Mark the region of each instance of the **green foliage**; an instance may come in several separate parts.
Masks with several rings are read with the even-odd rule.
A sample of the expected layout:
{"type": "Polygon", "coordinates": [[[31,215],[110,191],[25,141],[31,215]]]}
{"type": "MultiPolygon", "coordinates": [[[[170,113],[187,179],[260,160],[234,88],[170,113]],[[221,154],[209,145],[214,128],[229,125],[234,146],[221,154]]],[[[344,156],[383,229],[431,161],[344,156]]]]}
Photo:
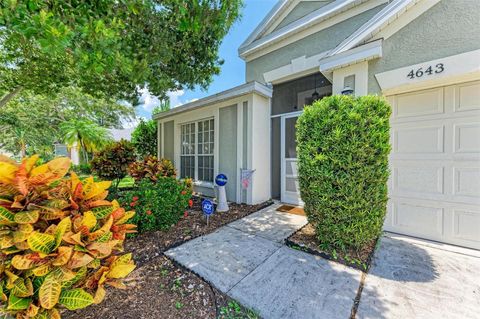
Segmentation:
{"type": "Polygon", "coordinates": [[[323,99],[306,108],[297,123],[297,148],[299,164],[299,179],[302,199],[305,203],[305,209],[309,222],[314,226],[322,249],[330,253],[349,249],[360,250],[377,239],[381,232],[383,222],[386,211],[388,170],[390,106],[381,98],[373,96],[355,98],[350,96],[331,96],[323,99]]]}
{"type": "Polygon", "coordinates": [[[92,171],[91,166],[89,163],[81,163],[83,164],[76,165],[72,165],[71,169],[78,175],[91,175],[92,171]]]}
{"type": "Polygon", "coordinates": [[[176,177],[176,172],[172,162],[166,159],[162,159],[158,160],[156,156],[146,156],[143,160],[139,160],[134,162],[130,164],[128,170],[129,174],[138,182],[146,177],[155,183],[160,176],[169,177],[176,177]]]}
{"type": "Polygon", "coordinates": [[[178,220],[182,217],[190,199],[192,194],[191,184],[187,181],[182,180],[178,180],[174,177],[159,177],[155,183],[148,179],[141,180],[137,185],[136,189],[126,193],[123,199],[125,206],[129,206],[137,212],[132,222],[136,224],[139,233],[150,231],[161,230],[167,229],[178,222],[178,220]]]}
{"type": "Polygon", "coordinates": [[[29,155],[39,153],[43,159],[52,159],[54,151],[54,143],[64,140],[59,124],[75,120],[83,120],[107,127],[121,127],[121,120],[131,118],[135,115],[133,107],[118,103],[111,99],[94,97],[89,95],[77,88],[63,88],[54,99],[45,95],[36,95],[31,92],[24,91],[6,105],[0,108],[0,148],[16,154],[20,152],[29,155]]]}
{"type": "Polygon", "coordinates": [[[135,225],[126,222],[134,216],[134,211],[126,211],[115,201],[110,202],[106,200],[110,182],[95,182],[91,176],[81,181],[73,171],[67,178],[66,175],[71,165],[69,159],[60,157],[39,166],[39,156],[32,156],[17,163],[5,157],[0,157],[0,192],[1,196],[0,219],[0,317],[31,318],[60,318],[59,308],[64,307],[70,310],[80,309],[102,301],[106,295],[106,286],[123,287],[122,279],[135,269],[131,254],[119,255],[123,250],[123,241],[126,235],[135,232],[135,225]]]}
{"type": "Polygon", "coordinates": [[[113,141],[113,139],[110,133],[107,129],[87,120],[77,119],[73,119],[66,122],[61,123],[60,130],[63,136],[63,141],[67,146],[71,148],[76,146],[79,151],[84,155],[84,159],[87,164],[89,160],[88,153],[97,152],[113,141]]]}
{"type": "Polygon", "coordinates": [[[255,312],[249,309],[243,307],[235,301],[234,300],[230,300],[226,306],[222,307],[221,306],[219,319],[258,319],[259,317],[255,312]]]}
{"type": "Polygon", "coordinates": [[[160,104],[153,109],[152,112],[153,115],[163,112],[165,112],[171,109],[170,99],[168,98],[160,100],[160,104]]]}
{"type": "Polygon", "coordinates": [[[98,177],[104,180],[115,180],[115,187],[114,191],[116,191],[118,184],[127,174],[128,165],[135,161],[134,146],[129,142],[122,139],[121,141],[113,143],[109,145],[99,152],[95,153],[94,157],[90,163],[93,171],[98,177]]]}
{"type": "Polygon", "coordinates": [[[22,1],[0,0],[0,88],[0,95],[7,94],[0,102],[0,107],[9,99],[9,94],[24,89],[39,93],[55,93],[62,87],[77,86],[92,94],[104,93],[118,99],[129,99],[136,95],[139,88],[147,86],[154,95],[162,96],[169,90],[179,89],[183,87],[192,88],[196,85],[206,87],[211,81],[211,76],[219,73],[221,61],[217,55],[221,41],[239,15],[241,0],[216,0],[194,1],[167,0],[163,1],[145,0],[113,1],[22,1]]]}
{"type": "Polygon", "coordinates": [[[157,153],[157,123],[153,120],[145,121],[142,119],[138,125],[132,133],[131,140],[136,150],[137,155],[141,158],[148,156],[155,156],[157,153]]]}

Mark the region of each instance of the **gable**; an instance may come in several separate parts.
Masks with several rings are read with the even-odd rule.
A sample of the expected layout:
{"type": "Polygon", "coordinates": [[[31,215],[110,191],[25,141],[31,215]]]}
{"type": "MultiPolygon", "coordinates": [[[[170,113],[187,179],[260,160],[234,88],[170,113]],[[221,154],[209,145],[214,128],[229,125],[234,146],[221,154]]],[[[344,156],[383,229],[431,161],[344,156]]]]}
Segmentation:
{"type": "MultiPolygon", "coordinates": [[[[374,16],[384,6],[378,6],[337,23],[326,27],[321,30],[305,35],[300,33],[297,40],[284,46],[283,43],[271,45],[268,49],[270,52],[254,58],[246,62],[246,81],[250,81],[254,80],[260,82],[265,83],[264,74],[271,71],[291,64],[292,60],[296,60],[302,57],[308,60],[312,59],[316,62],[321,58],[322,54],[328,53],[328,51],[334,48],[344,39],[374,16]]],[[[305,30],[309,33],[316,30],[305,30]]],[[[318,69],[318,63],[315,68],[318,69]]]]}
{"type": "MultiPolygon", "coordinates": [[[[327,1],[302,1],[298,2],[285,17],[285,18],[280,21],[277,26],[272,29],[275,31],[295,21],[296,21],[310,13],[332,2],[334,0],[329,0],[327,1]]],[[[267,35],[269,32],[267,29],[267,35]]]]}
{"type": "Polygon", "coordinates": [[[248,61],[296,41],[301,37],[305,37],[346,20],[377,7],[386,5],[390,0],[337,0],[333,1],[325,0],[314,1],[300,0],[283,0],[278,3],[238,49],[240,55],[244,60],[248,61]]]}
{"type": "Polygon", "coordinates": [[[369,93],[381,93],[380,88],[375,78],[375,74],[381,73],[403,67],[456,55],[480,49],[480,34],[475,27],[480,19],[480,11],[476,2],[461,0],[441,1],[384,40],[383,47],[384,57],[369,61],[369,93]]]}

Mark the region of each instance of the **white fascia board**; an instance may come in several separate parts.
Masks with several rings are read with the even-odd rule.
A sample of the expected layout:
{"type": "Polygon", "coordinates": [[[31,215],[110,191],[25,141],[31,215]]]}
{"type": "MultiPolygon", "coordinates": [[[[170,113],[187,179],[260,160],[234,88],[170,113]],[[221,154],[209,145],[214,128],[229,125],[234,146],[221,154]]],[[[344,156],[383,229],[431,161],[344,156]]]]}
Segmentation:
{"type": "Polygon", "coordinates": [[[289,0],[279,0],[275,5],[264,18],[260,23],[254,30],[240,46],[239,49],[243,48],[251,43],[259,36],[272,24],[285,8],[289,4],[289,0]]]}
{"type": "Polygon", "coordinates": [[[383,40],[381,39],[355,48],[320,60],[320,70],[322,73],[326,72],[330,72],[336,69],[360,62],[382,57],[383,52],[382,47],[383,40]]]}
{"type": "Polygon", "coordinates": [[[256,41],[254,41],[247,45],[240,46],[238,50],[240,56],[244,58],[249,54],[256,50],[287,37],[292,34],[300,31],[335,15],[342,11],[346,10],[357,4],[363,2],[360,0],[337,0],[320,8],[288,25],[275,31],[256,41]]]}
{"type": "Polygon", "coordinates": [[[392,21],[392,18],[396,18],[404,12],[411,6],[420,0],[395,0],[380,11],[371,19],[363,25],[342,42],[334,49],[331,51],[330,55],[335,55],[342,52],[349,50],[368,38],[373,36],[375,33],[381,29],[382,25],[386,24],[392,21]]]}
{"type": "Polygon", "coordinates": [[[291,63],[275,69],[264,73],[263,75],[266,83],[278,83],[290,80],[290,79],[305,75],[310,72],[318,72],[319,64],[320,60],[328,55],[329,51],[325,51],[310,57],[302,56],[295,59],[291,60],[291,63]]]}
{"type": "Polygon", "coordinates": [[[271,88],[255,81],[253,81],[218,93],[177,107],[175,107],[165,112],[163,112],[153,115],[153,119],[157,120],[181,113],[189,111],[210,105],[238,97],[243,95],[255,93],[267,98],[271,98],[273,92],[271,88]]]}

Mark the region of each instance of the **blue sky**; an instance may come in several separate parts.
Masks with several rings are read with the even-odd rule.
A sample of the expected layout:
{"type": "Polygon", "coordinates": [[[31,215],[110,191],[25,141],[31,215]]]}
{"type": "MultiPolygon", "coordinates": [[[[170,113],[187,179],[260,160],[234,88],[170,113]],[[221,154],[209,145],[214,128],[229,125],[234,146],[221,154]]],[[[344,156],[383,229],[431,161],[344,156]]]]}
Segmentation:
{"type": "MultiPolygon", "coordinates": [[[[244,83],[245,77],[245,63],[238,55],[237,49],[240,45],[260,22],[278,0],[244,0],[244,5],[241,19],[236,22],[224,39],[219,52],[220,57],[225,61],[222,66],[221,73],[213,78],[213,82],[206,91],[200,89],[172,92],[169,93],[172,106],[177,106],[230,88],[244,83]]],[[[140,117],[150,118],[152,109],[159,102],[156,98],[146,93],[144,95],[144,105],[138,108],[137,113],[140,117]]]]}

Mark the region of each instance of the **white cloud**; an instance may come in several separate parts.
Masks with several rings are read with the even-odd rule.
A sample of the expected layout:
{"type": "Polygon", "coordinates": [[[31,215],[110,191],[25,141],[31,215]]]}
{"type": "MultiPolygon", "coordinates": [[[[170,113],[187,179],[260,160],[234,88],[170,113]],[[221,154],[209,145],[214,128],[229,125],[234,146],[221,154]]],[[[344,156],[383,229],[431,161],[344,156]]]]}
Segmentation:
{"type": "Polygon", "coordinates": [[[159,99],[155,96],[151,95],[147,88],[145,88],[141,90],[142,95],[141,96],[140,101],[142,104],[142,108],[146,110],[147,112],[151,112],[154,108],[160,104],[160,103],[159,99]]]}
{"type": "MultiPolygon", "coordinates": [[[[155,96],[150,93],[147,88],[141,90],[142,94],[140,100],[141,106],[146,112],[151,113],[154,108],[160,104],[160,100],[155,96]]],[[[194,98],[189,100],[183,101],[181,97],[185,94],[185,90],[178,90],[172,91],[167,92],[167,96],[168,96],[170,100],[170,104],[172,108],[180,106],[184,104],[196,101],[199,98],[194,98]]]]}
{"type": "Polygon", "coordinates": [[[185,103],[181,100],[181,95],[182,97],[185,93],[184,90],[177,90],[175,91],[171,91],[167,93],[167,97],[168,95],[170,99],[170,103],[171,107],[176,107],[181,105],[185,103]]]}
{"type": "Polygon", "coordinates": [[[185,104],[197,101],[198,100],[200,99],[198,98],[195,98],[188,100],[183,104],[185,104]]]}
{"type": "Polygon", "coordinates": [[[146,121],[148,120],[146,117],[137,115],[135,118],[127,119],[123,119],[122,122],[122,127],[125,129],[134,128],[139,124],[141,119],[142,119],[146,121]]]}

